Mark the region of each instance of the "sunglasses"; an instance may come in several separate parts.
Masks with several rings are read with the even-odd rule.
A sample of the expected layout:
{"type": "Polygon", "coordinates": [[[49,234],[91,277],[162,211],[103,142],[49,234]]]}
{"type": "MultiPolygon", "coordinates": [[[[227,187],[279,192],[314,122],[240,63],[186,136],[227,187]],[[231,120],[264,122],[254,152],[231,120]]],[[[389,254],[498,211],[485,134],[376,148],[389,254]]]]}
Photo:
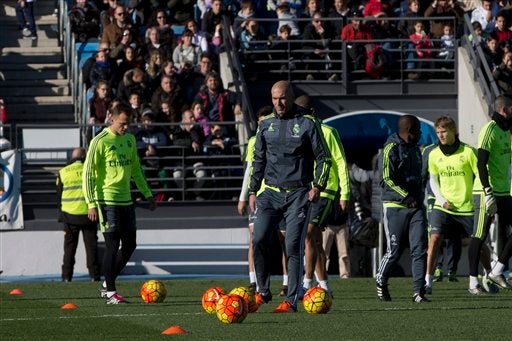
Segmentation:
{"type": "Polygon", "coordinates": [[[123,12],[118,12],[120,13],[116,13],[116,15],[120,16],[124,16],[126,14],[123,12]]]}

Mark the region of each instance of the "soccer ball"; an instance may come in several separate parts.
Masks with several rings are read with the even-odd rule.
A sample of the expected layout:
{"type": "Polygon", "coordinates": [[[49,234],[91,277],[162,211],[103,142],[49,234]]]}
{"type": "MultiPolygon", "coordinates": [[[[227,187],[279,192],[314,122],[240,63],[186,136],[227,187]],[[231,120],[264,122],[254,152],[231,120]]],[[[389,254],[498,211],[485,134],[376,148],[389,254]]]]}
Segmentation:
{"type": "Polygon", "coordinates": [[[223,295],[225,295],[225,291],[222,288],[218,287],[213,287],[206,290],[202,297],[202,306],[205,311],[209,314],[215,314],[216,312],[216,304],[218,299],[223,295]]]}
{"type": "Polygon", "coordinates": [[[248,308],[249,313],[252,313],[257,311],[259,307],[255,300],[255,296],[253,292],[247,287],[238,287],[231,290],[229,294],[234,294],[238,295],[244,299],[248,308]]]}
{"type": "Polygon", "coordinates": [[[305,294],[303,300],[303,304],[304,308],[308,313],[313,314],[323,314],[327,313],[330,309],[332,304],[332,300],[330,294],[325,289],[318,287],[313,287],[308,290],[305,294]]]}
{"type": "Polygon", "coordinates": [[[163,283],[157,280],[149,280],[144,283],[141,288],[140,293],[142,298],[145,303],[159,303],[163,302],[167,295],[167,291],[163,283]]]}
{"type": "Polygon", "coordinates": [[[245,319],[248,314],[248,308],[243,298],[237,295],[233,294],[228,294],[220,297],[216,305],[216,314],[218,318],[221,322],[226,324],[237,323],[241,323],[245,319]]]}

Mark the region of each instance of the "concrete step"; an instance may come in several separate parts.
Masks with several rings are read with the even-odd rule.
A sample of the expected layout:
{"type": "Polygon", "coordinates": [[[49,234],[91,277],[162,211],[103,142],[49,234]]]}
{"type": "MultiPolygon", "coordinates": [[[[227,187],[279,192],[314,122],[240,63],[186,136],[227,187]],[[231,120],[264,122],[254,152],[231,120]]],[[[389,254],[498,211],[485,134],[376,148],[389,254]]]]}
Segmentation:
{"type": "Polygon", "coordinates": [[[59,47],[59,42],[57,38],[57,34],[55,31],[55,37],[52,37],[52,39],[44,38],[43,40],[42,34],[38,33],[38,40],[33,40],[25,38],[20,35],[7,35],[0,38],[0,45],[4,46],[21,47],[26,47],[24,48],[33,47],[59,47]]]}
{"type": "Polygon", "coordinates": [[[62,53],[44,53],[39,55],[38,53],[32,54],[26,54],[22,52],[20,53],[12,53],[5,55],[0,56],[0,70],[2,70],[4,65],[9,63],[12,64],[27,64],[36,62],[39,63],[63,63],[63,57],[62,53]]]}
{"type": "Polygon", "coordinates": [[[18,55],[22,54],[25,56],[32,56],[36,55],[37,56],[41,55],[42,56],[60,54],[62,53],[62,47],[42,46],[18,47],[13,47],[9,46],[2,49],[2,56],[18,55]]]}
{"type": "Polygon", "coordinates": [[[0,89],[14,87],[30,87],[35,86],[33,87],[46,86],[69,86],[69,80],[67,79],[25,79],[23,80],[11,80],[4,82],[0,82],[0,89]]]}
{"type": "Polygon", "coordinates": [[[49,105],[56,104],[72,104],[72,96],[24,96],[13,96],[9,98],[9,103],[14,105],[19,104],[36,104],[40,105],[49,104],[49,105]]]}
{"type": "Polygon", "coordinates": [[[46,97],[61,96],[70,96],[70,89],[68,84],[60,85],[52,85],[41,83],[37,85],[27,86],[29,85],[21,86],[14,86],[6,88],[0,88],[3,96],[12,98],[23,97],[25,98],[33,96],[41,97],[42,96],[46,97]]]}
{"type": "Polygon", "coordinates": [[[46,63],[38,64],[5,64],[0,67],[5,81],[20,80],[31,80],[29,81],[39,80],[66,79],[66,69],[64,64],[60,63],[50,64],[46,63]]]}
{"type": "Polygon", "coordinates": [[[43,104],[27,103],[8,103],[8,123],[27,123],[25,124],[44,123],[54,124],[61,123],[74,123],[74,109],[72,103],[64,104],[60,103],[58,104],[52,103],[54,104],[47,103],[43,104]]]}

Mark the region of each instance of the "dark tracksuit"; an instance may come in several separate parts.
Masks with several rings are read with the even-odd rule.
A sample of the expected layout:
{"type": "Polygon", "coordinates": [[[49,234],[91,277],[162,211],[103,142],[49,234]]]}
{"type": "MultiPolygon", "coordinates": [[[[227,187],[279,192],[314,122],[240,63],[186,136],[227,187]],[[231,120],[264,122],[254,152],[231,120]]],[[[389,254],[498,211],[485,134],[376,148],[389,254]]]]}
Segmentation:
{"type": "Polygon", "coordinates": [[[260,188],[263,179],[265,182],[265,190],[257,196],[253,238],[254,260],[259,292],[264,294],[268,292],[270,281],[270,245],[271,239],[281,220],[285,219],[286,229],[285,244],[287,255],[288,279],[288,294],[286,299],[296,310],[298,286],[301,282],[305,232],[307,224],[308,200],[308,193],[311,188],[311,183],[322,191],[326,186],[331,162],[329,152],[325,146],[319,123],[312,116],[300,114],[294,106],[292,115],[281,119],[274,113],[265,117],[260,124],[256,138],[253,166],[249,189],[249,193],[256,193],[260,188]]]}
{"type": "Polygon", "coordinates": [[[413,280],[413,293],[424,293],[424,278],[426,270],[427,238],[425,211],[423,204],[424,194],[424,188],[422,180],[422,160],[420,150],[416,145],[409,144],[402,140],[397,134],[393,134],[388,139],[379,160],[379,166],[382,172],[381,186],[383,187],[382,198],[384,213],[384,225],[387,241],[387,251],[380,264],[376,278],[376,282],[380,285],[386,285],[391,271],[395,263],[399,261],[401,255],[407,244],[406,238],[408,238],[411,251],[412,272],[413,280]],[[406,204],[409,198],[414,198],[417,204],[417,208],[408,208],[406,204]]]}

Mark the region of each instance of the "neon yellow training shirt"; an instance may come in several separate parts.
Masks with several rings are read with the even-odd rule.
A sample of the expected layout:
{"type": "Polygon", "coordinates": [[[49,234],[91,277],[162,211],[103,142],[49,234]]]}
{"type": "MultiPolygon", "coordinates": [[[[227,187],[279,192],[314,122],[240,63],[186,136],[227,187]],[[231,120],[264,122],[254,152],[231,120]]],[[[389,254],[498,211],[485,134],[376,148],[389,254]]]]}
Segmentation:
{"type": "Polygon", "coordinates": [[[122,206],[126,206],[132,204],[130,189],[130,181],[133,176],[133,178],[137,187],[146,198],[152,197],[151,191],[144,177],[137,152],[135,137],[131,134],[117,135],[112,132],[110,128],[106,128],[91,141],[85,162],[82,179],[83,190],[88,208],[93,208],[101,204],[122,206]]]}
{"type": "Polygon", "coordinates": [[[436,200],[434,208],[450,214],[459,215],[473,215],[474,209],[472,192],[474,180],[478,175],[476,151],[472,147],[462,142],[456,152],[448,156],[443,153],[439,146],[434,148],[429,154],[428,163],[428,170],[430,174],[437,177],[441,194],[445,200],[452,204],[455,210],[446,210],[440,206],[440,203],[436,200]]]}

